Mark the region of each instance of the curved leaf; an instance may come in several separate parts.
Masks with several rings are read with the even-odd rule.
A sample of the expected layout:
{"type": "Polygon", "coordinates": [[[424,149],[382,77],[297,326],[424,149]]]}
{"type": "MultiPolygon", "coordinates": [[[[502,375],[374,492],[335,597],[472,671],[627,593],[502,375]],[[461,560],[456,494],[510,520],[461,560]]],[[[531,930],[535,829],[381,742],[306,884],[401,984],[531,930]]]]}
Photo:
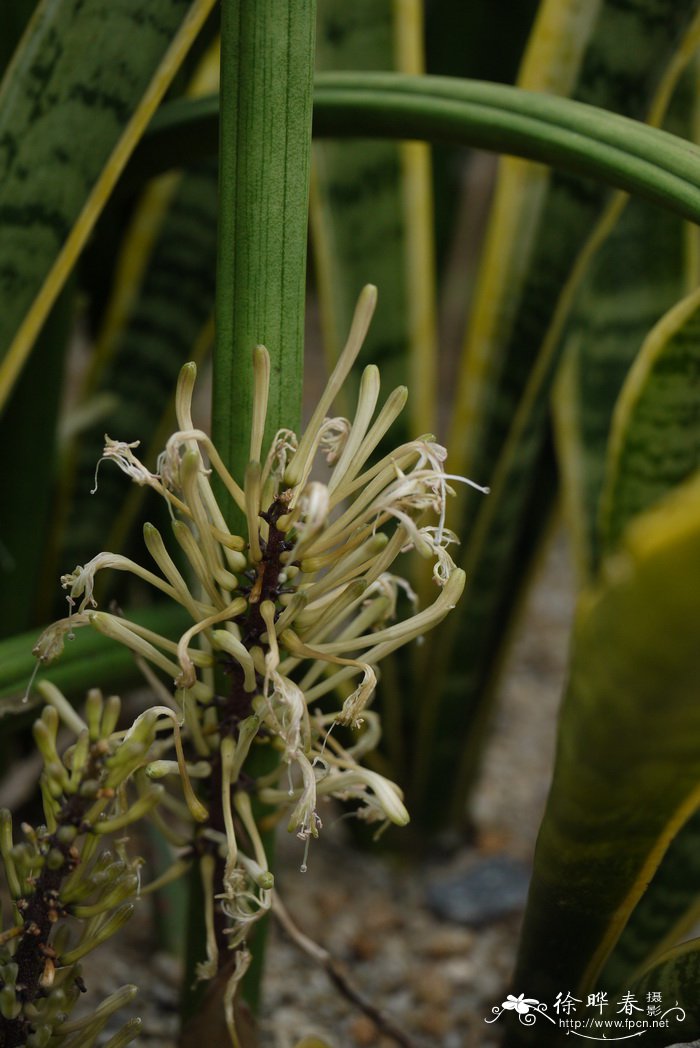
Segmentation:
{"type": "MultiPolygon", "coordinates": [[[[456,143],[527,158],[638,194],[693,221],[700,220],[700,176],[698,172],[699,148],[659,129],[592,105],[497,84],[428,75],[420,77],[391,73],[325,73],[316,78],[313,132],[316,137],[353,137],[357,135],[456,143]]],[[[218,132],[218,99],[211,97],[190,101],[172,101],[159,110],[124,177],[131,183],[184,163],[183,137],[187,136],[188,152],[215,152],[218,132]]]]}
{"type": "Polygon", "coordinates": [[[584,992],[592,985],[671,840],[700,804],[700,756],[696,743],[700,726],[697,686],[700,661],[696,630],[700,607],[700,592],[696,584],[700,563],[700,477],[695,477],[629,526],[617,553],[604,562],[600,583],[581,597],[574,631],[569,682],[562,710],[555,773],[536,851],[535,866],[516,975],[536,995],[546,1000],[565,988],[584,992]]]}

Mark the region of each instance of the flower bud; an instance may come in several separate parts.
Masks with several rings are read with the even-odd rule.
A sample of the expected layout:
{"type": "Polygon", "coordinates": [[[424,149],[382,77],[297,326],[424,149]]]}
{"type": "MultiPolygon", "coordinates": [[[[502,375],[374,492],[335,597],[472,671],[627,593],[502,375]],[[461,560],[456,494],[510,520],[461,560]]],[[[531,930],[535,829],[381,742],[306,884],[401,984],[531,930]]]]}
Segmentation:
{"type": "Polygon", "coordinates": [[[101,925],[92,937],[87,937],[72,950],[60,957],[60,966],[71,965],[104,942],[119,930],[133,914],[134,905],[130,903],[121,906],[101,925]]]}
{"type": "Polygon", "coordinates": [[[0,812],[0,853],[2,857],[6,874],[7,884],[13,899],[18,899],[22,894],[22,890],[12,854],[13,849],[12,828],[12,817],[9,809],[3,808],[0,812]]]}
{"type": "Polygon", "coordinates": [[[61,825],[56,831],[56,838],[59,843],[63,845],[68,846],[73,843],[78,833],[77,827],[73,825],[61,825]]]}
{"type": "Polygon", "coordinates": [[[30,1048],[46,1048],[51,1038],[53,1030],[51,1026],[45,1025],[34,1027],[33,1032],[29,1034],[26,1044],[30,1048]]]}
{"type": "Polygon", "coordinates": [[[14,986],[16,982],[18,973],[18,964],[14,962],[4,964],[0,968],[0,977],[6,985],[14,986]]]}
{"type": "Polygon", "coordinates": [[[51,848],[46,857],[46,864],[49,870],[59,870],[64,864],[66,860],[64,854],[59,848],[54,847],[51,848]]]}
{"type": "MultiPolygon", "coordinates": [[[[61,766],[59,758],[56,749],[56,733],[43,718],[34,722],[33,729],[33,735],[36,744],[46,765],[51,764],[61,766]]],[[[44,712],[51,710],[57,719],[56,711],[49,707],[47,707],[44,712]]]]}
{"type": "Polygon", "coordinates": [[[7,1020],[13,1020],[18,1017],[22,1009],[21,1001],[17,1000],[14,987],[7,985],[0,989],[0,1014],[7,1020]]]}
{"type": "Polygon", "coordinates": [[[85,719],[88,726],[89,738],[91,742],[97,741],[100,737],[100,729],[103,707],[103,696],[99,688],[92,688],[88,693],[85,704],[84,711],[85,719]]]}
{"type": "Polygon", "coordinates": [[[127,826],[143,817],[156,806],[163,794],[164,787],[154,784],[149,790],[144,792],[127,810],[111,818],[103,819],[96,822],[93,827],[94,831],[99,834],[107,834],[122,830],[127,826]]]}
{"type": "Polygon", "coordinates": [[[116,729],[121,711],[121,699],[116,695],[109,695],[104,704],[102,722],[100,730],[100,738],[107,739],[116,729]]]}

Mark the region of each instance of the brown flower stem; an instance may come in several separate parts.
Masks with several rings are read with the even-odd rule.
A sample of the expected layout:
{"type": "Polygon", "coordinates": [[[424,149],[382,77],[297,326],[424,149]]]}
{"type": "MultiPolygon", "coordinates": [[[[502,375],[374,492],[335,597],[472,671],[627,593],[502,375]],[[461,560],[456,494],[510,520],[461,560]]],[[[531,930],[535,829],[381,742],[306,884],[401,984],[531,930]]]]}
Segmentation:
{"type": "MultiPolygon", "coordinates": [[[[43,853],[60,852],[64,860],[54,869],[45,864],[37,878],[32,893],[15,901],[24,923],[17,930],[12,929],[13,936],[20,939],[13,958],[18,967],[16,986],[17,996],[25,1004],[33,1001],[42,993],[42,981],[51,981],[56,955],[49,942],[55,924],[65,913],[60,900],[60,890],[64,880],[80,862],[80,855],[74,844],[61,840],[58,832],[61,827],[73,826],[80,831],[85,831],[84,818],[93,801],[76,793],[64,801],[56,819],[58,829],[44,840],[43,853]]],[[[16,1019],[7,1019],[0,1014],[0,1048],[17,1048],[27,1042],[28,1022],[21,1013],[16,1019]]],[[[98,743],[93,745],[85,772],[85,779],[98,779],[106,752],[104,745],[98,743]]]]}
{"type": "Polygon", "coordinates": [[[272,912],[288,937],[298,948],[323,968],[338,991],[348,1000],[370,1018],[380,1032],[393,1040],[403,1048],[419,1048],[418,1043],[397,1025],[394,1020],[370,1001],[353,982],[344,967],[332,957],[329,951],[312,940],[296,926],[282,902],[276,890],[273,896],[272,912]]]}

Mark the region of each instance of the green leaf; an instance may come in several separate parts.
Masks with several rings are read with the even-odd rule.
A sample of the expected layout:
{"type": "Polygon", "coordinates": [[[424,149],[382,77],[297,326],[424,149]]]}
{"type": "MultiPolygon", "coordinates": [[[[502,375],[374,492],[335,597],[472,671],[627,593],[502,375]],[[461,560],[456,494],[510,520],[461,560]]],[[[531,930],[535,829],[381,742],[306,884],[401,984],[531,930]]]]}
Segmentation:
{"type": "Polygon", "coordinates": [[[647,993],[659,993],[663,1002],[662,1011],[668,1010],[669,1026],[645,1031],[644,1043],[656,1048],[667,1048],[670,1039],[675,1043],[681,1038],[684,1043],[700,1037],[700,1004],[698,1000],[697,988],[700,977],[700,939],[692,939],[668,952],[632,983],[630,990],[638,1000],[647,1000],[647,993]],[[683,1010],[684,1015],[677,1011],[677,1007],[683,1010]]]}
{"type": "Polygon", "coordinates": [[[0,405],[4,402],[47,315],[116,180],[210,9],[214,0],[153,0],[146,9],[123,0],[42,0],[0,87],[0,217],[4,232],[0,249],[0,341],[6,352],[0,368],[0,405]]]}
{"type": "MultiPolygon", "coordinates": [[[[496,84],[427,75],[419,77],[390,73],[325,73],[315,79],[314,135],[322,138],[367,136],[456,143],[527,158],[633,192],[693,221],[700,219],[699,148],[663,131],[591,105],[496,84]]],[[[192,101],[171,101],[157,114],[125,177],[132,182],[182,164],[190,149],[214,151],[217,142],[218,100],[213,97],[192,101]],[[188,149],[183,149],[183,138],[187,137],[188,149]]]]}
{"type": "Polygon", "coordinates": [[[213,341],[214,277],[216,253],[216,163],[210,159],[191,166],[174,185],[152,186],[137,209],[123,243],[117,279],[103,332],[97,342],[95,358],[83,404],[101,398],[110,405],[95,423],[79,434],[64,484],[63,498],[70,502],[58,567],[62,570],[89,559],[98,549],[121,551],[143,503],[144,489],[128,486],[118,469],[101,467],[97,497],[92,495],[96,465],[102,454],[105,432],[114,438],[140,442],[142,459],[153,466],[170,430],[173,392],[181,366],[189,359],[201,360],[213,341]]]}
{"type": "MultiPolygon", "coordinates": [[[[592,260],[566,329],[564,372],[555,390],[554,408],[565,503],[580,575],[586,581],[594,571],[600,554],[598,521],[600,493],[603,486],[607,448],[614,407],[627,372],[651,328],[692,284],[685,276],[688,230],[680,220],[634,197],[626,203],[609,236],[592,260]]],[[[666,128],[688,135],[695,90],[695,78],[687,75],[674,97],[666,128]]]]}
{"type": "Polygon", "coordinates": [[[601,541],[606,550],[614,549],[627,522],[700,466],[700,292],[695,292],[671,309],[651,331],[631,369],[616,406],[611,435],[605,485],[601,497],[601,541]]]}
{"type": "Polygon", "coordinates": [[[576,558],[581,578],[590,578],[599,556],[598,508],[604,478],[607,447],[615,402],[630,367],[651,327],[680,296],[683,231],[681,221],[634,198],[628,203],[612,233],[594,261],[590,277],[579,297],[566,338],[566,371],[555,390],[554,406],[567,517],[574,540],[576,558]]]}
{"type": "Polygon", "coordinates": [[[642,968],[647,967],[667,949],[678,943],[698,919],[698,885],[700,881],[700,812],[695,812],[682,827],[671,843],[642,898],[634,910],[602,972],[599,982],[603,985],[622,990],[626,989],[642,968]]]}
{"type": "Polygon", "coordinates": [[[73,323],[74,289],[72,280],[55,305],[39,338],[38,352],[25,369],[0,420],[0,444],[10,450],[3,471],[3,507],[0,537],[3,553],[0,563],[1,589],[9,596],[0,603],[0,637],[27,629],[38,621],[37,590],[46,574],[49,557],[55,538],[55,520],[51,505],[57,464],[56,439],[65,358],[73,323]]]}
{"type": "MultiPolygon", "coordinates": [[[[700,804],[700,756],[695,742],[700,726],[697,686],[700,660],[695,626],[700,612],[700,592],[695,582],[700,565],[700,478],[695,477],[630,525],[617,553],[604,561],[600,582],[581,596],[574,630],[569,683],[562,710],[554,779],[539,839],[516,976],[529,993],[547,1000],[566,987],[581,994],[590,989],[671,840],[700,804]]],[[[521,1043],[514,1032],[511,1044],[521,1043]]]]}
{"type": "MultiPolygon", "coordinates": [[[[452,664],[460,687],[449,686],[440,704],[424,704],[415,779],[418,791],[425,794],[424,812],[444,809],[446,767],[459,769],[448,778],[455,784],[449,818],[452,823],[465,818],[465,800],[478,770],[478,757],[489,722],[497,675],[532,562],[551,511],[553,486],[546,467],[550,431],[549,400],[560,349],[562,330],[588,262],[610,224],[604,215],[609,192],[601,185],[555,172],[548,186],[524,277],[514,286],[501,286],[502,295],[492,295],[492,281],[484,280],[474,308],[478,336],[468,339],[458,395],[466,397],[471,410],[459,409],[448,446],[456,450],[449,463],[450,470],[491,486],[486,499],[469,492],[457,532],[468,536],[460,561],[470,580],[457,613],[425,655],[425,666],[437,667],[433,687],[440,693],[447,665],[452,664]],[[493,343],[480,337],[487,315],[489,334],[498,333],[493,343]],[[461,428],[468,416],[475,433],[471,436],[461,428]]],[[[610,34],[622,32],[621,13],[615,4],[602,5],[582,64],[576,95],[637,113],[645,102],[658,115],[681,68],[677,54],[685,54],[687,40],[679,40],[684,23],[691,26],[686,35],[697,38],[697,5],[686,5],[684,12],[670,3],[665,6],[674,20],[657,24],[654,44],[647,38],[639,54],[609,49],[610,34]],[[653,66],[640,63],[653,55],[653,66]]],[[[630,38],[651,30],[645,19],[651,8],[642,0],[623,9],[630,38]]],[[[507,240],[495,255],[487,256],[487,265],[509,248],[507,240]]],[[[522,222],[515,224],[519,236],[522,222]]]]}
{"type": "MultiPolygon", "coordinates": [[[[63,654],[45,669],[41,668],[37,679],[48,678],[71,697],[80,695],[91,687],[101,686],[112,691],[132,685],[143,678],[129,651],[89,628],[76,629],[74,640],[66,642],[63,654]]],[[[37,695],[31,696],[26,703],[24,697],[38,662],[31,652],[38,639],[39,630],[32,631],[0,641],[0,718],[10,713],[22,713],[41,701],[37,695]]],[[[178,639],[189,623],[187,614],[181,607],[166,605],[126,612],[130,619],[171,639],[178,639]]]]}
{"type": "MultiPolygon", "coordinates": [[[[429,154],[426,146],[415,144],[357,139],[347,142],[318,142],[314,149],[315,175],[313,183],[311,219],[325,350],[332,361],[338,356],[346,337],[359,292],[368,281],[380,288],[378,307],[361,353],[360,364],[374,363],[380,367],[387,390],[408,379],[413,393],[409,401],[410,429],[417,434],[434,429],[437,351],[434,258],[429,154]]],[[[416,73],[422,69],[422,27],[418,2],[402,4],[400,15],[391,0],[363,0],[350,8],[341,0],[323,0],[319,7],[317,70],[372,70],[393,69],[416,73]]],[[[341,408],[350,418],[355,404],[349,400],[341,408]]]]}

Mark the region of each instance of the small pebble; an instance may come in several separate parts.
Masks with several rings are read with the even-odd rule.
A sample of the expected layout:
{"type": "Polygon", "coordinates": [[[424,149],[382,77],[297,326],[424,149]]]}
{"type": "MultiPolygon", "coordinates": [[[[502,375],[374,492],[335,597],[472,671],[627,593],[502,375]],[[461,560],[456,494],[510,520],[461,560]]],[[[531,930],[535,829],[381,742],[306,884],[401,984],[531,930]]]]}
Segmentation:
{"type": "Polygon", "coordinates": [[[431,878],[426,887],[426,899],[430,908],[441,918],[476,927],[484,926],[523,910],[526,902],[530,875],[528,867],[520,861],[503,855],[486,857],[478,860],[466,870],[456,875],[431,878]]]}
{"type": "Polygon", "coordinates": [[[360,1015],[352,1020],[349,1027],[349,1032],[355,1044],[363,1048],[369,1048],[377,1043],[378,1033],[378,1029],[374,1022],[365,1015],[360,1015]]]}
{"type": "Polygon", "coordinates": [[[444,1006],[448,1004],[452,996],[452,989],[449,983],[438,970],[422,967],[412,973],[411,982],[414,994],[417,1000],[426,1004],[444,1006]]]}
{"type": "Polygon", "coordinates": [[[446,927],[438,930],[429,935],[424,946],[424,952],[426,956],[437,960],[466,954],[473,946],[475,939],[474,933],[470,930],[458,927],[446,927]]]}

